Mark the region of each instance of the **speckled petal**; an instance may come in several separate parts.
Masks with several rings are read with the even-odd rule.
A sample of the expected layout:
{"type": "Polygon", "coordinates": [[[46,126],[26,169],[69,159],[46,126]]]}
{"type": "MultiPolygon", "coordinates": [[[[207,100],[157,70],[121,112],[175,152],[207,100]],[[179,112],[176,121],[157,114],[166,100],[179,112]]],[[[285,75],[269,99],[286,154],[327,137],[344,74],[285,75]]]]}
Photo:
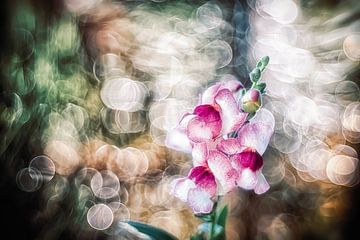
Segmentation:
{"type": "Polygon", "coordinates": [[[267,124],[264,122],[258,122],[254,123],[249,123],[243,126],[240,131],[239,130],[238,137],[239,143],[243,146],[250,147],[254,149],[261,155],[264,153],[268,145],[268,144],[273,132],[272,127],[267,124]]]}
{"type": "Polygon", "coordinates": [[[195,214],[206,214],[211,212],[214,204],[209,193],[199,188],[194,188],[189,191],[188,196],[187,202],[190,207],[192,208],[195,214]]]}
{"type": "Polygon", "coordinates": [[[239,108],[233,95],[230,90],[226,89],[220,90],[217,94],[215,98],[215,102],[219,105],[221,110],[222,128],[222,134],[227,134],[232,132],[240,128],[245,122],[247,117],[247,113],[242,112],[239,108]]]}
{"type": "Polygon", "coordinates": [[[195,188],[195,186],[194,182],[189,179],[185,177],[186,178],[178,178],[173,180],[170,185],[171,187],[170,193],[174,196],[185,202],[187,201],[188,195],[190,189],[195,188]]]}
{"type": "Polygon", "coordinates": [[[200,143],[195,143],[193,146],[192,154],[193,164],[195,166],[204,166],[207,164],[206,161],[208,154],[207,144],[204,142],[200,143]]]}
{"type": "Polygon", "coordinates": [[[217,145],[216,148],[220,151],[224,153],[229,155],[233,155],[240,152],[244,150],[244,147],[241,146],[240,143],[237,138],[230,138],[226,139],[222,139],[217,145]]]}
{"type": "Polygon", "coordinates": [[[237,182],[237,185],[242,188],[249,190],[254,189],[257,184],[258,179],[257,176],[256,172],[253,171],[248,168],[246,168],[242,170],[239,178],[237,182]]]}
{"type": "Polygon", "coordinates": [[[236,181],[238,178],[238,174],[236,170],[231,166],[231,163],[228,157],[220,152],[216,150],[212,150],[210,151],[209,152],[208,161],[208,165],[211,170],[213,173],[217,181],[221,186],[221,188],[225,193],[231,191],[235,186],[236,181]]]}
{"type": "Polygon", "coordinates": [[[209,141],[215,138],[220,134],[221,130],[222,122],[220,117],[220,113],[213,107],[210,105],[200,105],[195,108],[194,113],[196,117],[190,120],[187,126],[187,130],[186,132],[190,140],[194,142],[202,142],[209,141]]]}
{"type": "Polygon", "coordinates": [[[200,188],[205,191],[209,193],[212,198],[216,195],[217,186],[214,175],[213,174],[210,170],[209,168],[202,166],[198,166],[193,168],[192,168],[189,174],[188,178],[194,182],[197,188],[200,188]]]}

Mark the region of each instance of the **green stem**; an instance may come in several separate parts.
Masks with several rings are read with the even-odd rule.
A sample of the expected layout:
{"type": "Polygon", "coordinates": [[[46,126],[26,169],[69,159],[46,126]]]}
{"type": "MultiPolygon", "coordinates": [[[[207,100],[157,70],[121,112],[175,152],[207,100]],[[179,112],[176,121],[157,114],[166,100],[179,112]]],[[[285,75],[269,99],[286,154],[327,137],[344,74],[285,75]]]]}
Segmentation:
{"type": "Polygon", "coordinates": [[[213,238],[215,224],[216,214],[216,207],[214,212],[213,210],[213,214],[211,214],[211,218],[212,222],[211,223],[211,227],[209,235],[209,240],[212,240],[213,238]]]}
{"type": "Polygon", "coordinates": [[[215,203],[214,204],[213,210],[211,214],[211,226],[209,236],[209,240],[212,240],[213,238],[215,225],[216,223],[216,216],[218,204],[220,202],[221,198],[221,196],[217,196],[217,199],[215,203]]]}
{"type": "MultiPolygon", "coordinates": [[[[250,89],[249,90],[254,88],[256,86],[256,82],[252,82],[252,85],[250,89]]],[[[260,79],[259,78],[259,80],[260,80],[260,79]]]]}

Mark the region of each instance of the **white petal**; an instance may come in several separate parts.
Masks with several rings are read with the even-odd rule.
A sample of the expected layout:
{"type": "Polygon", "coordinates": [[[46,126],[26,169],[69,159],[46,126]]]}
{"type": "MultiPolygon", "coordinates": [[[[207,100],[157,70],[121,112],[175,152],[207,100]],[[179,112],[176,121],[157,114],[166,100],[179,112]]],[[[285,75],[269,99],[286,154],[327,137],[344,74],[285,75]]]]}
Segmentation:
{"type": "Polygon", "coordinates": [[[242,188],[247,189],[247,190],[254,189],[257,184],[257,176],[256,172],[255,172],[248,168],[244,168],[242,171],[238,181],[237,180],[237,185],[242,188]]]}
{"type": "Polygon", "coordinates": [[[265,152],[266,149],[270,139],[273,133],[273,130],[271,126],[264,122],[258,122],[254,123],[249,123],[244,125],[240,130],[238,134],[238,138],[240,145],[247,147],[250,147],[254,149],[261,155],[265,152]]]}
{"type": "Polygon", "coordinates": [[[213,205],[214,204],[210,197],[210,194],[205,191],[204,191],[199,188],[192,188],[194,189],[190,189],[188,193],[188,197],[187,201],[189,205],[193,210],[195,214],[199,214],[200,213],[204,214],[209,213],[212,211],[213,205]]]}
{"type": "Polygon", "coordinates": [[[262,194],[266,192],[270,187],[267,181],[264,176],[261,172],[262,171],[258,171],[258,181],[254,189],[254,192],[257,194],[262,194]]]}
{"type": "Polygon", "coordinates": [[[190,189],[195,188],[195,186],[194,182],[187,178],[177,178],[171,182],[171,188],[170,193],[181,200],[185,202],[187,201],[188,195],[190,189]]]}
{"type": "Polygon", "coordinates": [[[165,140],[165,144],[166,146],[175,150],[185,152],[187,153],[191,153],[192,149],[192,147],[190,141],[185,132],[186,131],[179,127],[178,127],[168,132],[165,140]]]}
{"type": "Polygon", "coordinates": [[[217,93],[221,87],[221,84],[219,83],[216,84],[211,86],[204,91],[201,97],[201,104],[208,104],[213,105],[214,101],[214,99],[217,93]]]}
{"type": "Polygon", "coordinates": [[[187,125],[188,125],[189,121],[195,117],[197,116],[189,113],[187,113],[183,115],[179,122],[179,124],[180,128],[185,129],[186,129],[187,125]]]}

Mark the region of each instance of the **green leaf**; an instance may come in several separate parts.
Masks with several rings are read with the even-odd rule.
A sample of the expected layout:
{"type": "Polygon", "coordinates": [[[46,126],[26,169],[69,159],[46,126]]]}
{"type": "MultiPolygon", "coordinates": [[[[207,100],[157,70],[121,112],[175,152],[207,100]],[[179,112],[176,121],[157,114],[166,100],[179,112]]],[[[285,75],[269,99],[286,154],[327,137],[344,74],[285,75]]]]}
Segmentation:
{"type": "Polygon", "coordinates": [[[224,229],[226,224],[228,212],[228,207],[227,205],[225,206],[219,210],[215,223],[223,227],[224,229]]]}
{"type": "Polygon", "coordinates": [[[190,239],[191,240],[206,240],[206,236],[203,234],[196,234],[198,235],[191,236],[190,239]]]}
{"type": "Polygon", "coordinates": [[[177,238],[171,234],[159,228],[154,227],[150,225],[145,224],[140,222],[130,221],[127,222],[127,223],[136,228],[138,231],[147,235],[152,239],[155,240],[177,240],[177,238]]]}
{"type": "Polygon", "coordinates": [[[225,235],[226,237],[225,232],[223,228],[221,232],[215,232],[215,233],[212,238],[211,240],[224,240],[226,239],[225,235]]]}
{"type": "Polygon", "coordinates": [[[253,82],[257,82],[261,77],[261,72],[259,68],[255,68],[249,75],[250,76],[250,80],[253,82]]]}

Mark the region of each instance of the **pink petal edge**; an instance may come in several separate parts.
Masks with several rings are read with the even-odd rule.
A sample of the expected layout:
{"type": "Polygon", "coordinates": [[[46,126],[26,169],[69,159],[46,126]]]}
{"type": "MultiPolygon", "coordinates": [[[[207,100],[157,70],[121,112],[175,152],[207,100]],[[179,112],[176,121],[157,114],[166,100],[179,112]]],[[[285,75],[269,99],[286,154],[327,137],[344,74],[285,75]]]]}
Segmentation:
{"type": "Polygon", "coordinates": [[[273,132],[272,127],[267,124],[263,122],[257,122],[255,123],[249,123],[243,126],[238,133],[238,138],[240,145],[253,148],[254,149],[261,155],[264,153],[267,147],[273,132]]]}

